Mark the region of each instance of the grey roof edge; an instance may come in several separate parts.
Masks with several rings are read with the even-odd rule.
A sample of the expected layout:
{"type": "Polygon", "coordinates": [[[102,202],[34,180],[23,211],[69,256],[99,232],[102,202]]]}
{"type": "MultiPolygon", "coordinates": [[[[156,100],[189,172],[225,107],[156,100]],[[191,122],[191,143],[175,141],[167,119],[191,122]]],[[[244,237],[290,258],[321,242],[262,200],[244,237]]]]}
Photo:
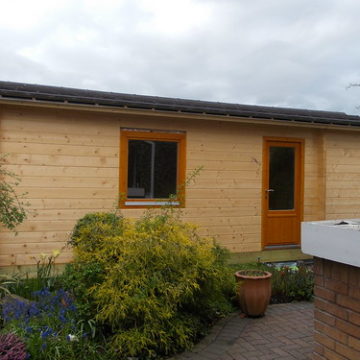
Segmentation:
{"type": "Polygon", "coordinates": [[[197,114],[239,117],[246,118],[263,119],[298,122],[304,123],[327,124],[350,126],[360,126],[360,116],[351,115],[341,112],[337,112],[313,110],[264,106],[205,101],[142,95],[138,95],[72,88],[0,81],[0,96],[2,99],[21,100],[30,100],[36,102],[47,102],[72,104],[77,105],[123,107],[134,109],[152,109],[161,111],[180,112],[197,114]]]}

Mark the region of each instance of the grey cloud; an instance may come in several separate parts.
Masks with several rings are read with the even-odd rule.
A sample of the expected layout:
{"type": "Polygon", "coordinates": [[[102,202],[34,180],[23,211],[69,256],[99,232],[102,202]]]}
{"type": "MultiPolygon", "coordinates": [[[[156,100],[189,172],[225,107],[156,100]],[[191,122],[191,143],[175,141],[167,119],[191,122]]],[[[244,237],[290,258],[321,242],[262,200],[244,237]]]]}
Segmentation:
{"type": "Polygon", "coordinates": [[[307,0],[298,1],[232,0],[220,1],[196,0],[203,5],[209,5],[212,15],[206,22],[194,25],[191,30],[178,33],[143,28],[150,14],[140,7],[141,2],[129,1],[121,3],[115,8],[95,12],[86,7],[84,2],[69,2],[68,6],[54,12],[27,32],[9,30],[0,25],[0,40],[5,46],[0,58],[0,79],[31,82],[142,94],[268,105],[275,105],[340,111],[357,112],[356,105],[360,104],[360,88],[345,89],[348,83],[360,81],[360,50],[357,43],[360,26],[357,18],[360,8],[360,3],[348,0],[343,1],[307,0]]]}

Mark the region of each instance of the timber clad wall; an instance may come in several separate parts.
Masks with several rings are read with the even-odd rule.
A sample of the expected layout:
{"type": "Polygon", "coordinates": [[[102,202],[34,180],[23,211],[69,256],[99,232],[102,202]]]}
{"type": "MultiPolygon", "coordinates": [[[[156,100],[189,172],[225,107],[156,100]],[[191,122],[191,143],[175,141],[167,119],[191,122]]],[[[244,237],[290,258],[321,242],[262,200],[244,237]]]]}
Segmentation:
{"type": "MultiPolygon", "coordinates": [[[[186,130],[187,152],[187,173],[202,165],[204,169],[186,191],[186,206],[183,210],[185,220],[198,224],[202,234],[216,237],[219,242],[234,252],[261,251],[262,150],[263,136],[305,138],[305,149],[304,220],[319,220],[345,214],[345,204],[353,204],[352,211],[355,216],[360,197],[360,191],[353,188],[360,178],[360,144],[356,142],[357,134],[349,132],[327,132],[323,130],[288,126],[247,124],[189,119],[128,115],[118,113],[3,106],[0,115],[0,153],[9,153],[9,169],[20,175],[22,179],[20,191],[28,192],[27,198],[31,204],[32,211],[27,221],[18,228],[18,236],[4,230],[0,233],[0,266],[23,264],[33,264],[40,253],[49,253],[64,246],[77,219],[89,212],[114,209],[118,196],[120,127],[161,130],[186,130]],[[346,151],[346,162],[339,165],[342,155],[346,151]],[[343,186],[343,181],[352,188],[340,190],[343,186]],[[325,195],[329,200],[325,205],[325,195]],[[345,178],[342,171],[347,171],[345,178]]],[[[128,217],[138,217],[144,211],[139,209],[126,209],[121,212],[128,217]]],[[[72,256],[68,249],[63,251],[60,260],[66,263],[72,256]]]]}
{"type": "Polygon", "coordinates": [[[326,215],[327,219],[348,218],[360,218],[360,212],[360,141],[358,133],[329,132],[326,141],[326,170],[327,186],[326,188],[327,194],[326,215]]]}
{"type": "MultiPolygon", "coordinates": [[[[9,169],[20,175],[22,179],[20,191],[28,192],[27,198],[31,205],[31,212],[27,221],[18,228],[18,235],[5,231],[1,233],[0,252],[0,265],[27,264],[34,263],[34,256],[39,257],[40,253],[47,253],[63,247],[76,220],[88,212],[111,208],[114,202],[118,181],[118,134],[114,130],[114,123],[102,121],[92,114],[80,114],[51,110],[37,110],[3,108],[0,129],[1,134],[0,153],[8,153],[9,169]]],[[[69,261],[71,254],[66,249],[61,256],[60,261],[69,261]]]]}

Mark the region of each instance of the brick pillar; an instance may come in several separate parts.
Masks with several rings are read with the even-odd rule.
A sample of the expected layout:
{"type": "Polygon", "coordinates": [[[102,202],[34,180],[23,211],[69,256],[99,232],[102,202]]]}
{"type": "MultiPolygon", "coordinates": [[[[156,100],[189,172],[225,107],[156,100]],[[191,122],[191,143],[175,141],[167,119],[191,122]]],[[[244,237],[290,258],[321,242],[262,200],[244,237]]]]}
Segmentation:
{"type": "Polygon", "coordinates": [[[322,360],[326,359],[331,360],[360,360],[360,268],[320,258],[315,258],[315,311],[314,315],[315,319],[315,343],[314,360],[322,360]]]}

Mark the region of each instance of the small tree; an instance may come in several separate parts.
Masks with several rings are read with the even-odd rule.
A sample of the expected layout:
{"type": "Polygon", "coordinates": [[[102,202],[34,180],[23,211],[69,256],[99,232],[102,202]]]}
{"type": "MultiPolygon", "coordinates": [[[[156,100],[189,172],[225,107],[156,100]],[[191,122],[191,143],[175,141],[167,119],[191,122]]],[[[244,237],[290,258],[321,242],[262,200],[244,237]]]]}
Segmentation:
{"type": "Polygon", "coordinates": [[[0,155],[0,223],[8,229],[12,230],[18,225],[22,223],[26,218],[27,214],[25,208],[26,204],[22,201],[24,194],[18,195],[15,189],[19,184],[20,178],[14,173],[8,170],[4,167],[6,155],[0,155]]]}

